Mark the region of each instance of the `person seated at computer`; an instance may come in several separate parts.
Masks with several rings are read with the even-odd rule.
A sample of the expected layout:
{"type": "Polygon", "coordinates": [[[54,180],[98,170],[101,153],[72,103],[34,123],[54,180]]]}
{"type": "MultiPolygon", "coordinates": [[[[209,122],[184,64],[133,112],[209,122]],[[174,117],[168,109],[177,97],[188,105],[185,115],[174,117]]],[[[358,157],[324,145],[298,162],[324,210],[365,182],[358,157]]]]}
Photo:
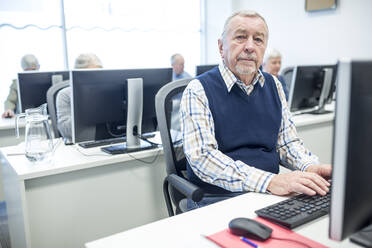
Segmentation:
{"type": "Polygon", "coordinates": [[[185,71],[184,70],[184,66],[185,62],[183,57],[181,54],[177,53],[171,56],[171,65],[173,69],[172,79],[173,81],[176,80],[186,78],[191,78],[190,74],[185,71]]]}
{"type": "MultiPolygon", "coordinates": [[[[4,103],[4,111],[2,115],[2,118],[10,118],[14,117],[17,110],[18,100],[18,88],[17,79],[13,79],[12,82],[8,96],[5,102],[4,103]]],[[[40,69],[40,65],[37,58],[34,55],[30,54],[25,54],[21,59],[21,66],[24,72],[25,71],[29,71],[38,70],[40,69]]]]}
{"type": "MultiPolygon", "coordinates": [[[[189,180],[203,189],[205,193],[231,194],[233,192],[254,192],[269,193],[277,195],[287,195],[293,193],[304,193],[308,195],[320,194],[325,195],[329,190],[330,183],[326,180],[331,174],[331,165],[319,163],[318,157],[305,148],[297,133],[289,112],[281,84],[277,78],[260,70],[269,35],[267,25],[263,17],[254,11],[239,11],[229,17],[225,23],[222,35],[218,42],[219,49],[222,60],[219,66],[191,81],[184,91],[181,103],[181,130],[183,134],[183,140],[184,152],[187,159],[187,170],[189,180]],[[297,170],[279,175],[279,163],[282,160],[297,170]]],[[[206,205],[228,198],[224,196],[220,196],[202,200],[198,203],[189,201],[189,209],[206,205]]]]}
{"type": "MultiPolygon", "coordinates": [[[[58,129],[62,136],[63,137],[71,142],[72,136],[72,129],[71,118],[72,120],[71,111],[71,87],[66,87],[58,92],[56,99],[57,124],[58,129]]],[[[81,54],[76,58],[74,68],[77,69],[83,69],[102,68],[102,64],[99,58],[95,54],[89,53],[81,54]]]]}
{"type": "Polygon", "coordinates": [[[282,56],[278,50],[274,49],[269,49],[265,54],[263,64],[263,70],[268,73],[269,73],[278,78],[282,85],[282,87],[286,97],[287,102],[288,100],[288,92],[285,80],[283,76],[279,75],[279,73],[281,66],[282,60],[282,56]]]}

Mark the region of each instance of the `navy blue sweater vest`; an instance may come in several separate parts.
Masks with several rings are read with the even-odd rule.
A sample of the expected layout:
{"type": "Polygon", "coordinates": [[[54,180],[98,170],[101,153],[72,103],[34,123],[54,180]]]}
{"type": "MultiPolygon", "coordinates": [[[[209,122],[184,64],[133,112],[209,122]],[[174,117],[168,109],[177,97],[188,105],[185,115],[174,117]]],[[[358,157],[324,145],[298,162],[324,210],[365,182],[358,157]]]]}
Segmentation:
{"type": "MultiPolygon", "coordinates": [[[[275,173],[279,173],[279,155],[276,149],[277,141],[282,118],[282,108],[275,81],[271,75],[264,73],[265,82],[263,87],[258,83],[255,84],[254,89],[249,96],[235,83],[229,93],[217,66],[215,68],[203,74],[198,77],[205,91],[214,122],[215,130],[215,137],[217,141],[219,150],[234,160],[239,160],[251,166],[270,172],[275,173]]],[[[208,183],[204,182],[196,176],[189,165],[187,165],[189,180],[203,189],[207,193],[230,193],[228,191],[208,183]]]]}

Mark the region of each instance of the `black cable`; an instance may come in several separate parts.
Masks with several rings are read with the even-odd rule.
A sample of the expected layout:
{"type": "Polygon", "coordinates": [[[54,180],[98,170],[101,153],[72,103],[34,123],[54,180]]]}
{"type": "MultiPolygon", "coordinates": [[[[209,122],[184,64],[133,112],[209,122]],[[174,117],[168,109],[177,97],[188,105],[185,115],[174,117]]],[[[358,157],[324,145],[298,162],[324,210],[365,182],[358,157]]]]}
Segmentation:
{"type": "Polygon", "coordinates": [[[287,241],[297,243],[304,246],[305,247],[312,248],[311,246],[303,242],[297,240],[282,238],[275,237],[271,236],[270,238],[276,240],[283,241],[287,241]]]}
{"type": "Polygon", "coordinates": [[[150,143],[150,144],[158,147],[162,145],[163,144],[156,143],[151,141],[147,138],[143,136],[140,134],[136,134],[134,135],[138,137],[138,138],[147,142],[150,143]]]}
{"type": "Polygon", "coordinates": [[[161,150],[159,150],[152,161],[145,161],[141,159],[136,158],[129,153],[127,153],[128,155],[129,156],[135,160],[139,161],[146,164],[153,164],[157,159],[160,154],[161,150]]]}

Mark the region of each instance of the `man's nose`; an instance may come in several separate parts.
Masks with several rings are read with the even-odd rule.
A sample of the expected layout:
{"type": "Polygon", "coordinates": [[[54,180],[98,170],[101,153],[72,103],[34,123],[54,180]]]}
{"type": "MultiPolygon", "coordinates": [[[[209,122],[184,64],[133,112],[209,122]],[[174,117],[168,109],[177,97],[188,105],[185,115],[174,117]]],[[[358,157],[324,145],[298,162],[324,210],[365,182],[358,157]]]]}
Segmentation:
{"type": "Polygon", "coordinates": [[[250,53],[254,51],[254,42],[252,37],[249,37],[245,43],[245,50],[249,52],[250,53]]]}

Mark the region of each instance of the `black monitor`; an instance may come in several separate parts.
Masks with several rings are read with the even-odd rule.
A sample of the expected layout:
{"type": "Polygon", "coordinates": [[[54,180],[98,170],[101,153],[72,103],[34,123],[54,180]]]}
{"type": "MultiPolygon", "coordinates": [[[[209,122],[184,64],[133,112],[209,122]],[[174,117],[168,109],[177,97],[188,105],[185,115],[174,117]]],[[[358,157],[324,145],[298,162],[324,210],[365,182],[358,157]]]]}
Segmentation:
{"type": "Polygon", "coordinates": [[[107,70],[103,69],[95,70],[74,70],[71,72],[72,76],[72,113],[73,117],[72,126],[72,138],[73,143],[78,143],[88,141],[101,140],[118,137],[124,137],[126,134],[127,112],[127,103],[128,99],[127,92],[127,79],[132,78],[143,78],[143,103],[142,126],[142,133],[152,132],[157,130],[157,123],[155,109],[155,95],[160,88],[167,83],[172,81],[172,68],[157,68],[155,69],[147,69],[107,70]]]}
{"type": "Polygon", "coordinates": [[[196,76],[200,75],[205,72],[210,70],[215,67],[219,65],[217,64],[210,64],[206,65],[200,65],[196,66],[196,76]]]}
{"type": "Polygon", "coordinates": [[[49,72],[26,72],[18,73],[18,100],[19,110],[22,114],[27,108],[34,108],[46,103],[46,94],[48,90],[52,85],[52,82],[68,80],[69,78],[69,71],[51,71],[49,72]]]}
{"type": "Polygon", "coordinates": [[[372,143],[372,61],[353,61],[346,59],[342,59],[338,65],[338,77],[334,135],[332,183],[329,234],[330,238],[337,240],[341,240],[358,231],[366,227],[370,230],[357,233],[351,236],[351,240],[362,242],[366,237],[370,246],[372,242],[372,200],[372,182],[371,184],[372,173],[371,151],[372,143]]]}
{"type": "Polygon", "coordinates": [[[324,107],[325,103],[329,102],[329,98],[332,98],[331,89],[335,83],[337,65],[316,65],[312,66],[297,66],[294,68],[291,88],[290,88],[288,105],[291,112],[295,114],[306,113],[325,113],[324,107]]]}

